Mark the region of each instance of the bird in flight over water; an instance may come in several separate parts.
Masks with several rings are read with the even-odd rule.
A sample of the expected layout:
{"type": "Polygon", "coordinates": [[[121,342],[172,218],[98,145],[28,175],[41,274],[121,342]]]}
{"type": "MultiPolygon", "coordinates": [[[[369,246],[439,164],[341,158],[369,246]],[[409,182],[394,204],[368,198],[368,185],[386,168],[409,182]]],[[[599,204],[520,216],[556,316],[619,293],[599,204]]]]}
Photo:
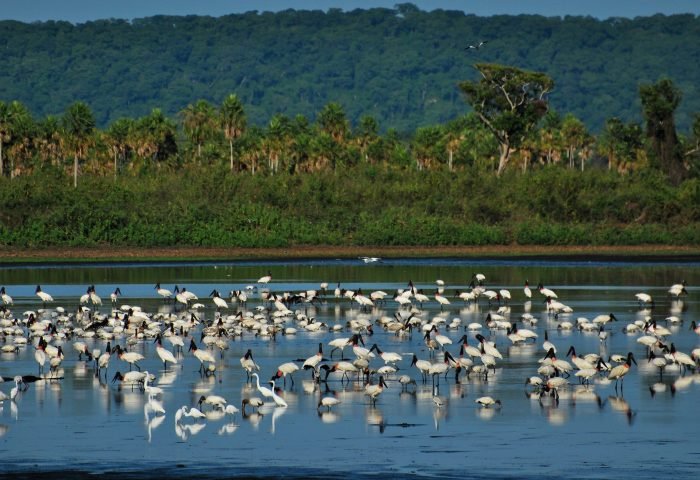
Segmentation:
{"type": "Polygon", "coordinates": [[[370,263],[381,262],[381,258],[379,257],[368,257],[365,256],[361,257],[357,257],[365,263],[370,263]]]}

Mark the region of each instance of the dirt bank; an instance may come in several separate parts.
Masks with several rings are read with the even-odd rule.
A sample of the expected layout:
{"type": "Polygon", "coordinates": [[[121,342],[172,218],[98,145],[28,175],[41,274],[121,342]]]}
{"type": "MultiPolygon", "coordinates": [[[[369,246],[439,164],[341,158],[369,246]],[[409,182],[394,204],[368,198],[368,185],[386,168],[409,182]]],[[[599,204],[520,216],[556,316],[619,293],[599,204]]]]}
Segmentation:
{"type": "Polygon", "coordinates": [[[641,256],[647,258],[679,257],[700,259],[700,247],[658,246],[598,246],[594,247],[582,246],[510,246],[502,246],[392,247],[366,247],[304,246],[284,248],[208,248],[186,247],[150,248],[109,247],[93,248],[62,248],[26,249],[0,248],[0,263],[42,262],[134,261],[199,260],[276,259],[290,258],[294,259],[327,257],[336,258],[349,258],[361,256],[371,256],[391,258],[404,257],[540,257],[572,256],[585,258],[641,256]]]}

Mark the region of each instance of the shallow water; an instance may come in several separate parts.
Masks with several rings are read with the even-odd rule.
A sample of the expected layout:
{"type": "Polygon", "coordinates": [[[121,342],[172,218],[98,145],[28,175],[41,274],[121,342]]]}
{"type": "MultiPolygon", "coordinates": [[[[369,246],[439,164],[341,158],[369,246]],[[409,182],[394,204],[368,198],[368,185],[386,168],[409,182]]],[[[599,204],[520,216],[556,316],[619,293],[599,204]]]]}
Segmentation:
{"type": "MultiPolygon", "coordinates": [[[[368,347],[375,342],[384,350],[403,354],[398,373],[408,373],[419,383],[405,392],[393,378],[373,407],[358,384],[344,382],[332,374],[327,384],[314,384],[308,372],[296,372],[294,388],[288,381],[283,394],[289,408],[262,407],[259,415],[194,422],[188,418],[177,428],[173,417],[180,405],[195,405],[200,395],[219,394],[238,407],[242,399],[256,394],[238,360],[248,348],[252,349],[263,380],[270,379],[279,364],[313,356],[318,345],[352,333],[304,332],[269,340],[248,332],[232,340],[222,359],[216,349],[216,375],[201,377],[197,360],[187,351],[176,366],[164,371],[151,339],[144,339],[130,349],[146,356],[140,366],[157,375],[156,385],[163,389],[164,416],[143,410],[148,402],[143,392],[108,382],[117,370],[126,371],[129,365],[112,355],[106,380],[96,378],[93,364],[79,361],[70,340],[55,340],[66,352],[59,374],[63,380],[35,382],[13,402],[3,402],[0,418],[0,457],[6,472],[65,471],[145,476],[327,476],[339,474],[370,478],[379,474],[473,478],[653,478],[662,473],[692,478],[700,465],[696,435],[700,423],[695,415],[700,379],[691,372],[681,375],[677,366],[668,367],[662,375],[645,360],[645,348],[635,341],[641,334],[623,334],[624,325],[649,315],[665,327],[668,315],[678,315],[684,323],[667,327],[678,350],[689,353],[700,341],[688,325],[699,318],[698,293],[692,286],[700,284],[700,264],[692,262],[610,262],[452,259],[392,260],[367,265],[357,260],[326,259],[307,262],[217,262],[177,264],[109,264],[5,268],[0,271],[0,283],[14,299],[14,317],[42,307],[33,293],[37,283],[55,298],[47,311],[60,305],[72,312],[89,284],[94,284],[104,303],[99,312],[109,313],[109,295],[118,285],[123,293],[117,304],[140,305],[146,312],[182,312],[181,307],[161,301],[152,286],[157,282],[172,290],[176,284],[196,293],[206,307],[196,315],[211,322],[215,313],[209,292],[244,289],[270,270],[273,279],[268,288],[276,292],[318,289],[321,282],[329,282],[331,291],[320,304],[291,306],[329,325],[344,324],[361,315],[373,320],[398,311],[393,300],[366,313],[346,300],[336,301],[331,293],[335,285],[368,293],[379,288],[392,294],[410,280],[432,297],[436,279],[443,279],[452,304],[443,313],[435,300],[423,306],[423,320],[460,318],[462,325],[483,321],[491,308],[483,297],[478,304],[466,305],[452,297],[454,289],[466,290],[473,271],[486,274],[486,288],[511,290],[509,321],[515,322],[526,310],[539,320],[535,326],[521,326],[538,332],[537,342],[513,347],[503,331],[482,331],[494,341],[504,357],[487,380],[471,375],[456,383],[452,371],[435,392],[430,380],[423,385],[417,369],[409,367],[412,352],[424,360],[430,356],[419,332],[402,339],[375,326],[373,336],[364,335],[368,347]],[[639,362],[625,378],[623,392],[604,382],[582,390],[572,375],[557,404],[549,395],[539,399],[523,382],[536,372],[546,329],[561,358],[571,344],[581,353],[624,354],[631,350],[639,362]],[[559,322],[613,312],[619,321],[608,324],[609,338],[602,344],[597,333],[557,330],[559,322]],[[571,315],[547,315],[542,297],[533,287],[541,281],[558,293],[560,300],[575,309],[571,315]],[[678,303],[665,295],[669,285],[687,280],[690,294],[678,303]],[[320,394],[333,394],[343,402],[329,413],[316,409],[320,394]],[[473,401],[484,394],[502,400],[502,409],[481,409],[473,401]],[[646,291],[656,299],[654,310],[641,310],[633,294],[646,291]],[[526,303],[521,289],[526,278],[533,288],[533,301],[526,303]],[[434,392],[446,398],[447,405],[438,409],[433,404],[434,392]]],[[[0,354],[0,374],[6,377],[39,373],[31,345],[14,354],[0,354]]],[[[465,331],[440,329],[455,342],[449,349],[457,358],[457,340],[465,331]]],[[[89,338],[87,347],[104,350],[107,341],[89,338]]],[[[261,304],[258,291],[247,304],[249,310],[261,304]]],[[[0,389],[7,395],[14,382],[7,382],[0,389]]],[[[126,337],[117,337],[111,342],[126,345],[126,337]]],[[[373,369],[384,365],[382,359],[373,359],[373,369]]],[[[243,307],[233,304],[230,313],[243,307]]]]}

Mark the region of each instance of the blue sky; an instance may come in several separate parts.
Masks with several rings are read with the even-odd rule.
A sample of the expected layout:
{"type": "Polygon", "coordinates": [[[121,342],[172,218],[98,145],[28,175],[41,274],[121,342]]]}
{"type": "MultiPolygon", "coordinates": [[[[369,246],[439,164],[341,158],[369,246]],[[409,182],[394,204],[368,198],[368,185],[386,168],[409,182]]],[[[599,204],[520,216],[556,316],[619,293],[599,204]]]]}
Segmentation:
{"type": "MultiPolygon", "coordinates": [[[[109,0],[0,0],[0,19],[11,19],[26,22],[52,20],[64,20],[77,23],[104,18],[119,18],[132,19],[160,14],[175,15],[187,15],[191,14],[217,16],[254,10],[265,11],[277,11],[290,8],[299,10],[310,9],[326,10],[333,7],[349,10],[357,8],[385,7],[389,8],[406,0],[299,0],[295,1],[285,0],[109,0]]],[[[700,16],[700,0],[462,0],[413,0],[412,2],[424,10],[442,9],[459,10],[483,16],[498,14],[539,14],[549,16],[588,15],[600,18],[645,16],[656,14],[692,13],[700,16]]]]}

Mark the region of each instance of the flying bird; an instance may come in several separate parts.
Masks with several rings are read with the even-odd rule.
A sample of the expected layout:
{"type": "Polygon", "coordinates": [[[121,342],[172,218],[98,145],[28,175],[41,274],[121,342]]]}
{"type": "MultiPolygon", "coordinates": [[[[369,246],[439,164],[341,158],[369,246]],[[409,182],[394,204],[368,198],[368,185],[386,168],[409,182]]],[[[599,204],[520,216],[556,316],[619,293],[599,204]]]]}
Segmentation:
{"type": "Polygon", "coordinates": [[[479,43],[475,45],[471,45],[471,44],[466,47],[465,46],[465,50],[478,50],[485,45],[488,41],[484,40],[485,41],[480,41],[479,43]]]}

